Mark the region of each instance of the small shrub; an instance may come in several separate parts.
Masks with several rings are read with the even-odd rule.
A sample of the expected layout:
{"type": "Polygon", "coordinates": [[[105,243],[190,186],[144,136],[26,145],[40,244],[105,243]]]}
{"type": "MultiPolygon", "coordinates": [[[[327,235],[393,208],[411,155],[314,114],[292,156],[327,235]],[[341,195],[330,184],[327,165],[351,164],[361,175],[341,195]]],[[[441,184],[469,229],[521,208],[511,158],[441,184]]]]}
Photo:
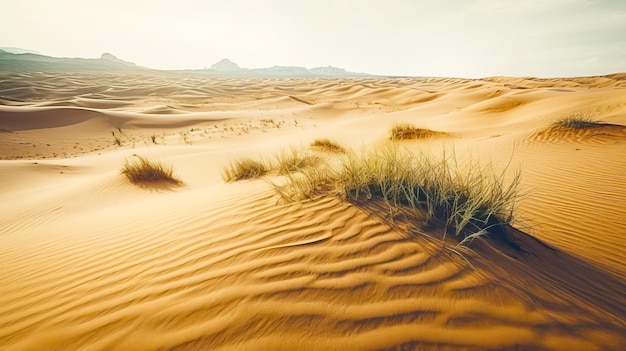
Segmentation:
{"type": "Polygon", "coordinates": [[[325,138],[323,139],[317,139],[312,142],[311,147],[316,148],[324,151],[341,153],[345,152],[345,148],[338,144],[330,140],[330,139],[325,138]]]}
{"type": "Polygon", "coordinates": [[[156,144],[156,136],[155,135],[151,135],[151,139],[154,144],[156,144]]]}
{"type": "Polygon", "coordinates": [[[410,123],[402,122],[400,123],[396,123],[392,128],[390,134],[390,139],[393,140],[424,139],[440,135],[446,135],[442,132],[433,131],[428,129],[419,128],[410,123]]]}
{"type": "Polygon", "coordinates": [[[127,176],[130,181],[134,183],[150,183],[159,182],[176,184],[180,184],[182,182],[173,176],[173,171],[171,167],[164,166],[161,162],[155,161],[151,161],[138,155],[132,155],[136,157],[132,161],[126,160],[126,161],[122,169],[122,173],[127,176]]]}
{"type": "Polygon", "coordinates": [[[223,170],[222,177],[225,181],[230,182],[246,179],[251,179],[259,177],[268,172],[270,168],[264,160],[256,160],[251,158],[245,157],[230,163],[230,165],[223,170]]]}
{"type": "Polygon", "coordinates": [[[560,119],[554,122],[552,126],[571,129],[581,129],[588,128],[600,125],[602,123],[595,122],[589,117],[581,115],[575,115],[560,119]]]}
{"type": "Polygon", "coordinates": [[[121,139],[118,137],[114,137],[115,143],[116,145],[121,146],[121,139]]]}

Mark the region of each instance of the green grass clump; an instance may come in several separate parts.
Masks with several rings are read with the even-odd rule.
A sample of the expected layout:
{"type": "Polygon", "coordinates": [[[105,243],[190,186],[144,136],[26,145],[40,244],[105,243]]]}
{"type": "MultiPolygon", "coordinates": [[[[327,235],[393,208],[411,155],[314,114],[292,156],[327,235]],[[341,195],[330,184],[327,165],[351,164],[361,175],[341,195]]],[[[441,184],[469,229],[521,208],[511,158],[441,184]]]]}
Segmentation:
{"type": "Polygon", "coordinates": [[[173,171],[171,167],[164,166],[160,161],[151,161],[139,155],[132,155],[136,157],[131,160],[126,160],[126,161],[121,171],[132,183],[157,183],[159,182],[163,183],[180,184],[180,180],[173,176],[173,171]]]}
{"type": "Polygon", "coordinates": [[[446,134],[428,129],[419,128],[414,125],[410,123],[405,122],[401,122],[393,125],[390,134],[390,139],[398,141],[400,140],[421,139],[430,138],[436,136],[446,134]]]}
{"type": "Polygon", "coordinates": [[[251,179],[259,177],[263,175],[269,171],[271,167],[262,159],[256,160],[248,157],[244,157],[230,163],[230,165],[223,170],[222,177],[225,181],[230,182],[247,179],[251,179]]]}
{"type": "Polygon", "coordinates": [[[581,129],[588,128],[600,125],[602,123],[595,122],[589,117],[584,116],[580,115],[575,115],[560,119],[554,122],[552,126],[571,129],[581,129]]]}
{"type": "Polygon", "coordinates": [[[288,177],[288,183],[273,186],[284,199],[296,200],[313,196],[317,194],[331,193],[357,204],[369,201],[383,201],[392,212],[412,213],[414,219],[424,226],[439,225],[459,236],[463,242],[484,234],[497,232],[499,228],[513,220],[513,211],[518,196],[519,174],[515,174],[510,181],[505,182],[505,172],[497,173],[489,166],[482,166],[474,161],[462,168],[457,162],[455,155],[445,154],[440,157],[424,154],[414,154],[393,144],[375,148],[371,151],[349,152],[338,157],[336,162],[322,163],[318,166],[305,169],[299,173],[288,177]]]}
{"type": "Polygon", "coordinates": [[[346,151],[345,148],[338,144],[339,143],[334,142],[327,138],[322,138],[324,139],[318,139],[314,140],[311,144],[311,147],[324,151],[342,153],[346,151]]]}

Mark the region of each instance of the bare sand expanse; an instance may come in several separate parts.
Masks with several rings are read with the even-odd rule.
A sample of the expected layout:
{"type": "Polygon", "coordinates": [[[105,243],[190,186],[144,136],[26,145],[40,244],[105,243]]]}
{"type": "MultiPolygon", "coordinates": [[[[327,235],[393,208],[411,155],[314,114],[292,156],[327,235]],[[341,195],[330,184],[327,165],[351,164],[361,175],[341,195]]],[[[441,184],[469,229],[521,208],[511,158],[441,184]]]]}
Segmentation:
{"type": "Polygon", "coordinates": [[[335,79],[204,79],[179,76],[1,74],[0,89],[0,350],[264,350],[490,349],[617,350],[626,348],[626,128],[626,75],[564,79],[487,78],[482,80],[409,78],[335,79]],[[287,145],[307,147],[317,138],[329,138],[355,150],[387,138],[395,122],[410,122],[418,126],[448,133],[444,137],[404,143],[415,148],[434,149],[452,146],[461,159],[469,157],[521,172],[522,197],[517,210],[524,251],[480,240],[457,252],[443,249],[441,238],[429,232],[407,231],[384,216],[384,211],[330,197],[291,203],[280,200],[268,182],[280,177],[271,174],[261,179],[226,183],[221,178],[222,169],[239,156],[271,155],[287,145]],[[184,185],[170,188],[134,186],[119,170],[133,153],[171,165],[184,185]],[[552,122],[578,113],[607,124],[575,130],[551,127],[552,122]]]}

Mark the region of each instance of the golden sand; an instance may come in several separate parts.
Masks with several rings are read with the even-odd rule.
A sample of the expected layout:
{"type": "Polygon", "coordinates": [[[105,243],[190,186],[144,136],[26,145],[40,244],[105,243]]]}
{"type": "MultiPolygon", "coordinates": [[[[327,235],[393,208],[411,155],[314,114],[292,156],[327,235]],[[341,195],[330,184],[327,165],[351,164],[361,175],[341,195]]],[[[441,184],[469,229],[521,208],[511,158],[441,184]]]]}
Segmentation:
{"type": "Polygon", "coordinates": [[[181,76],[2,74],[0,91],[0,350],[229,350],[522,349],[586,350],[626,348],[626,131],[626,75],[562,79],[489,78],[480,80],[421,78],[321,79],[204,79],[181,76]],[[425,149],[452,145],[459,154],[522,170],[523,197],[518,207],[520,236],[526,252],[482,242],[463,252],[464,260],[427,233],[408,233],[371,210],[329,197],[300,203],[283,203],[264,179],[224,183],[219,174],[234,157],[268,155],[288,145],[308,145],[315,139],[329,138],[354,149],[387,139],[392,126],[400,121],[453,136],[420,142],[425,149]],[[169,189],[135,187],[119,171],[134,153],[169,164],[184,185],[169,189]],[[585,131],[551,128],[554,121],[578,113],[613,125],[585,131]]]}

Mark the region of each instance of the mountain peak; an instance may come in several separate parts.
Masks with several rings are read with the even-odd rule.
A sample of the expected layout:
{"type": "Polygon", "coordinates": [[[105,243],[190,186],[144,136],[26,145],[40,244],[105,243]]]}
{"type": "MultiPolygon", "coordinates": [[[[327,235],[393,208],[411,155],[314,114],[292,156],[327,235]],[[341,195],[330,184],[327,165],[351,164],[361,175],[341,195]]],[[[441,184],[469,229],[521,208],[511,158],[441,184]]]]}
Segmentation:
{"type": "Polygon", "coordinates": [[[231,72],[241,70],[241,68],[234,62],[227,58],[225,58],[212,65],[211,68],[212,69],[218,72],[231,72]]]}
{"type": "Polygon", "coordinates": [[[114,61],[120,61],[117,57],[109,53],[103,53],[100,58],[103,59],[114,61]]]}
{"type": "Polygon", "coordinates": [[[136,66],[136,64],[131,62],[126,61],[118,58],[112,54],[108,53],[103,53],[99,59],[109,61],[116,64],[122,64],[128,66],[136,66]]]}

